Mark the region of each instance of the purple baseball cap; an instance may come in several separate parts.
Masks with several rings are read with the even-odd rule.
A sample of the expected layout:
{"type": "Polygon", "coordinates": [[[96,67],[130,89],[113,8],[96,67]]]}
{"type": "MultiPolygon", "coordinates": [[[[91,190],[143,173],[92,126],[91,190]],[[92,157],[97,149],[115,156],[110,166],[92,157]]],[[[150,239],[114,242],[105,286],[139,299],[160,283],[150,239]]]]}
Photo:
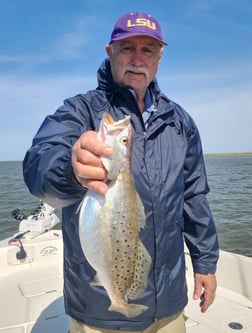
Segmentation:
{"type": "Polygon", "coordinates": [[[110,41],[109,43],[114,42],[112,41],[120,40],[135,36],[147,36],[151,37],[155,39],[162,45],[168,45],[163,39],[163,38],[160,26],[156,19],[150,15],[140,12],[131,12],[127,13],[119,18],[115,25],[111,35],[110,41]]]}

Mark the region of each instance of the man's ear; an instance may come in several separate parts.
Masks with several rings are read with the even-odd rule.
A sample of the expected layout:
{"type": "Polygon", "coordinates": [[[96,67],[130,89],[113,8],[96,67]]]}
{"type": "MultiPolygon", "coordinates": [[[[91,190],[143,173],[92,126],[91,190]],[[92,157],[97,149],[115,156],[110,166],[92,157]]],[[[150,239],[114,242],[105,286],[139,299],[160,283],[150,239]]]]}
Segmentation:
{"type": "Polygon", "coordinates": [[[164,50],[164,48],[162,48],[160,52],[160,56],[158,64],[160,64],[161,60],[163,56],[164,50]]]}
{"type": "Polygon", "coordinates": [[[105,48],[107,54],[110,58],[112,52],[111,49],[111,47],[108,43],[105,48]]]}

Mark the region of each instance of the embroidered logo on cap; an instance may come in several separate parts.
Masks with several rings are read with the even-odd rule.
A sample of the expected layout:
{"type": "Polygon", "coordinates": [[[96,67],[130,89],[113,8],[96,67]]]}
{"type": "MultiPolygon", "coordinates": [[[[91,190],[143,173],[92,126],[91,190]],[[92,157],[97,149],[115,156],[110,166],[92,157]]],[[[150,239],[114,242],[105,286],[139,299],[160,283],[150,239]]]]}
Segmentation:
{"type": "Polygon", "coordinates": [[[137,27],[145,27],[149,28],[153,30],[157,30],[155,22],[151,22],[150,20],[143,18],[136,18],[135,21],[131,21],[131,19],[128,19],[127,22],[127,26],[128,28],[137,27]]]}

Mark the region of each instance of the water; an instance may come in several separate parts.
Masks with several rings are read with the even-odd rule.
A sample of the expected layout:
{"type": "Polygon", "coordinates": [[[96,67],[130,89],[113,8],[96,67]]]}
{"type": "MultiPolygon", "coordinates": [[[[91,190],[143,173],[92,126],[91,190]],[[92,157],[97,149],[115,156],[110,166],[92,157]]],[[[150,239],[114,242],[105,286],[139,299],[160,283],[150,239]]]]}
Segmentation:
{"type": "MultiPolygon", "coordinates": [[[[209,184],[211,191],[208,197],[216,223],[221,248],[225,250],[252,257],[252,155],[245,155],[243,156],[207,156],[205,158],[209,184]]],[[[17,232],[18,222],[13,219],[11,215],[12,210],[18,208],[26,214],[31,213],[38,204],[38,200],[31,195],[24,184],[22,177],[22,166],[21,162],[0,162],[0,240],[12,236],[13,232],[17,232]]],[[[61,213],[56,211],[59,217],[61,213]]]]}
{"type": "Polygon", "coordinates": [[[233,156],[210,156],[205,158],[209,184],[211,191],[208,197],[216,223],[221,248],[230,251],[252,257],[252,155],[233,156]]]}

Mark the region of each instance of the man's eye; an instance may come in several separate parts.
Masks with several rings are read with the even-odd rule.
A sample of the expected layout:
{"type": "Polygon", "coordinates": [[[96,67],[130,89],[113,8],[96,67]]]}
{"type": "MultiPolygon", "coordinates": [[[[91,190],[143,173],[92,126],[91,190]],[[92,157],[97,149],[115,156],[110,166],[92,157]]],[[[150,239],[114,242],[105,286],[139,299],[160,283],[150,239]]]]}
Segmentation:
{"type": "Polygon", "coordinates": [[[131,52],[132,51],[132,47],[130,46],[124,46],[123,48],[122,46],[122,51],[125,52],[131,52]]]}
{"type": "Polygon", "coordinates": [[[153,54],[154,52],[153,48],[152,48],[147,47],[142,50],[147,54],[153,54]]]}

